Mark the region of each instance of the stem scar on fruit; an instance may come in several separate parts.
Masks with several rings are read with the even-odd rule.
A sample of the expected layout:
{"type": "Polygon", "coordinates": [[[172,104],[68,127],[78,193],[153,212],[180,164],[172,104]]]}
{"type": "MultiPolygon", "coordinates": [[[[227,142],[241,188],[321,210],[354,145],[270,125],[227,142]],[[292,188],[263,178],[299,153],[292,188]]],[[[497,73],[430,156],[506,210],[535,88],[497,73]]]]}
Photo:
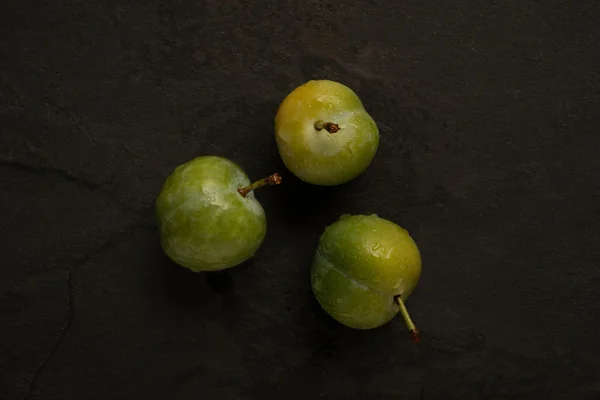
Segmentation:
{"type": "Polygon", "coordinates": [[[271,185],[276,185],[281,184],[282,180],[281,176],[277,173],[257,181],[246,187],[238,189],[238,192],[245,198],[249,192],[264,186],[271,185]]]}
{"type": "Polygon", "coordinates": [[[361,100],[353,90],[339,82],[321,79],[308,81],[292,90],[279,105],[274,122],[275,138],[279,155],[288,170],[299,179],[310,184],[322,186],[334,186],[343,184],[359,176],[371,165],[379,146],[379,130],[376,122],[367,111],[361,100]]]}
{"type": "Polygon", "coordinates": [[[398,305],[401,313],[404,319],[408,329],[411,340],[415,343],[420,343],[420,333],[413,322],[401,298],[401,295],[398,295],[393,298],[398,305]]]}
{"type": "Polygon", "coordinates": [[[328,132],[332,134],[337,132],[341,129],[338,124],[336,124],[332,122],[325,122],[320,120],[316,122],[315,122],[314,126],[317,131],[324,129],[328,132]]]}

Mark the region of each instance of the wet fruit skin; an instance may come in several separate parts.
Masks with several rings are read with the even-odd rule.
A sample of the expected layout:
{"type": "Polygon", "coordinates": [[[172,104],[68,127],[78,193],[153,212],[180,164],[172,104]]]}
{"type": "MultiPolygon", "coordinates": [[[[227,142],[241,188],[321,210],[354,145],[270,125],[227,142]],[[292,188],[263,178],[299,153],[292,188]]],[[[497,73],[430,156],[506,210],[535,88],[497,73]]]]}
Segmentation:
{"type": "Polygon", "coordinates": [[[376,154],[379,143],[379,130],[373,118],[368,114],[356,93],[343,84],[328,80],[312,80],[294,89],[279,106],[275,119],[275,127],[276,141],[281,158],[288,169],[301,180],[316,185],[338,185],[350,181],[365,171],[376,154]],[[317,130],[314,125],[319,121],[330,122],[338,125],[340,129],[331,134],[325,129],[317,130]]]}
{"type": "Polygon", "coordinates": [[[407,231],[396,224],[373,214],[371,215],[345,215],[325,229],[319,240],[316,252],[313,258],[310,274],[313,292],[322,308],[337,321],[349,327],[357,329],[371,329],[384,325],[396,316],[399,310],[394,296],[400,296],[405,302],[415,288],[421,275],[421,257],[417,246],[407,231]]]}
{"type": "Polygon", "coordinates": [[[264,210],[254,196],[254,192],[249,192],[244,198],[237,189],[250,185],[250,180],[240,167],[228,159],[214,156],[201,156],[178,166],[166,180],[156,200],[155,208],[161,245],[166,254],[175,262],[195,272],[221,270],[235,266],[252,257],[263,241],[266,234],[266,218],[264,210]]]}

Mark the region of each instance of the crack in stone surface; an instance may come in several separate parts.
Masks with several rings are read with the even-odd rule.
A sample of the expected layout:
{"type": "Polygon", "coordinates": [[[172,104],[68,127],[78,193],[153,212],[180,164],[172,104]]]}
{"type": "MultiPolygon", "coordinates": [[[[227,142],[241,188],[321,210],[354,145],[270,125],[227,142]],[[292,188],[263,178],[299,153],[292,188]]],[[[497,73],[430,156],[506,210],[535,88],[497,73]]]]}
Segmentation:
{"type": "Polygon", "coordinates": [[[70,171],[42,164],[38,165],[34,165],[14,160],[0,158],[0,166],[17,169],[23,171],[32,173],[40,177],[49,176],[61,177],[63,180],[91,190],[97,190],[113,198],[120,206],[129,211],[139,214],[143,213],[146,210],[141,210],[126,204],[116,196],[114,191],[107,186],[113,183],[116,178],[115,174],[105,181],[95,182],[84,177],[77,176],[70,172],[70,171]]]}
{"type": "Polygon", "coordinates": [[[66,181],[71,182],[83,187],[96,190],[100,190],[112,193],[112,191],[105,186],[114,181],[114,177],[104,182],[95,182],[82,177],[79,177],[66,170],[50,166],[39,164],[41,165],[33,165],[14,160],[0,159],[0,166],[4,166],[18,169],[24,171],[30,172],[42,177],[45,175],[52,175],[60,177],[66,181]]]}
{"type": "Polygon", "coordinates": [[[89,261],[93,258],[106,252],[118,246],[121,242],[130,237],[136,232],[141,229],[155,229],[155,225],[151,224],[146,221],[138,221],[129,225],[94,249],[82,255],[71,257],[60,257],[57,261],[71,264],[74,268],[89,261]]]}
{"type": "Polygon", "coordinates": [[[72,272],[67,268],[67,288],[68,292],[67,309],[67,317],[55,343],[51,350],[34,373],[25,391],[24,400],[27,400],[35,390],[42,374],[64,340],[69,329],[72,325],[75,319],[74,300],[74,289],[72,272]]]}
{"type": "Polygon", "coordinates": [[[121,242],[129,237],[135,232],[141,229],[154,229],[154,226],[148,224],[144,221],[139,221],[127,227],[118,234],[106,241],[95,249],[71,261],[71,268],[66,267],[68,296],[67,308],[68,312],[66,320],[53,347],[34,373],[26,389],[24,399],[25,400],[29,399],[32,394],[35,390],[42,374],[64,340],[68,331],[72,325],[75,319],[74,300],[74,294],[73,275],[72,268],[82,264],[103,253],[118,246],[121,242]]]}

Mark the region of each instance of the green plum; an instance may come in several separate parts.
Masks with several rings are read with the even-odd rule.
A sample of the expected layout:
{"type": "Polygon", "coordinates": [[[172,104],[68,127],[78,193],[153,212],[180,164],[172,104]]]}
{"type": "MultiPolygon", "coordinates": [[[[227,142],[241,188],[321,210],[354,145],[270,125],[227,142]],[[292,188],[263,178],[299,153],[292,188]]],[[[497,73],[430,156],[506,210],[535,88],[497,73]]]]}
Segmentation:
{"type": "Polygon", "coordinates": [[[308,183],[326,186],[338,185],[350,181],[365,171],[371,163],[377,151],[379,143],[379,132],[377,124],[367,112],[357,94],[343,84],[329,80],[311,80],[293,90],[280,104],[275,119],[275,133],[278,150],[285,165],[295,176],[308,183]]]}
{"type": "Polygon", "coordinates": [[[312,290],[318,302],[325,311],[337,321],[349,327],[357,329],[370,329],[379,327],[389,322],[400,312],[403,316],[413,340],[418,341],[419,334],[406,309],[404,304],[417,285],[421,272],[421,257],[418,247],[407,231],[396,224],[372,213],[371,215],[343,215],[336,221],[327,227],[320,237],[310,270],[312,290]]]}
{"type": "Polygon", "coordinates": [[[156,200],[155,208],[161,246],[168,257],[178,264],[195,272],[221,270],[235,266],[251,258],[261,245],[266,235],[266,216],[263,208],[255,196],[253,190],[264,185],[278,184],[282,181],[278,173],[252,184],[245,173],[237,164],[223,157],[211,156],[200,156],[176,167],[172,173],[166,180],[156,200]]]}

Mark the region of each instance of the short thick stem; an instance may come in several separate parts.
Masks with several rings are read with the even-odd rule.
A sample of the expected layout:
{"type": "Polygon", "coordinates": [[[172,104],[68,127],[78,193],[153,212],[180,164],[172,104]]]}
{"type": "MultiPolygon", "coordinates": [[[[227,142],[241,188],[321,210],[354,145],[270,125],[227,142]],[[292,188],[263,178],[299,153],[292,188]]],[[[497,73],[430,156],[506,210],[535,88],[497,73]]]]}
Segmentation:
{"type": "Polygon", "coordinates": [[[399,307],[400,312],[404,319],[410,335],[411,339],[414,343],[420,342],[420,334],[418,330],[413,322],[403,301],[400,296],[396,296],[395,299],[399,307]]]}
{"type": "Polygon", "coordinates": [[[327,132],[332,133],[338,132],[340,129],[339,125],[332,122],[317,121],[314,126],[317,131],[319,131],[325,129],[327,132]]]}
{"type": "Polygon", "coordinates": [[[248,193],[254,190],[264,186],[272,185],[276,185],[280,184],[282,180],[281,176],[277,173],[272,175],[255,182],[248,186],[243,188],[239,188],[238,191],[242,197],[246,197],[248,193]]]}

